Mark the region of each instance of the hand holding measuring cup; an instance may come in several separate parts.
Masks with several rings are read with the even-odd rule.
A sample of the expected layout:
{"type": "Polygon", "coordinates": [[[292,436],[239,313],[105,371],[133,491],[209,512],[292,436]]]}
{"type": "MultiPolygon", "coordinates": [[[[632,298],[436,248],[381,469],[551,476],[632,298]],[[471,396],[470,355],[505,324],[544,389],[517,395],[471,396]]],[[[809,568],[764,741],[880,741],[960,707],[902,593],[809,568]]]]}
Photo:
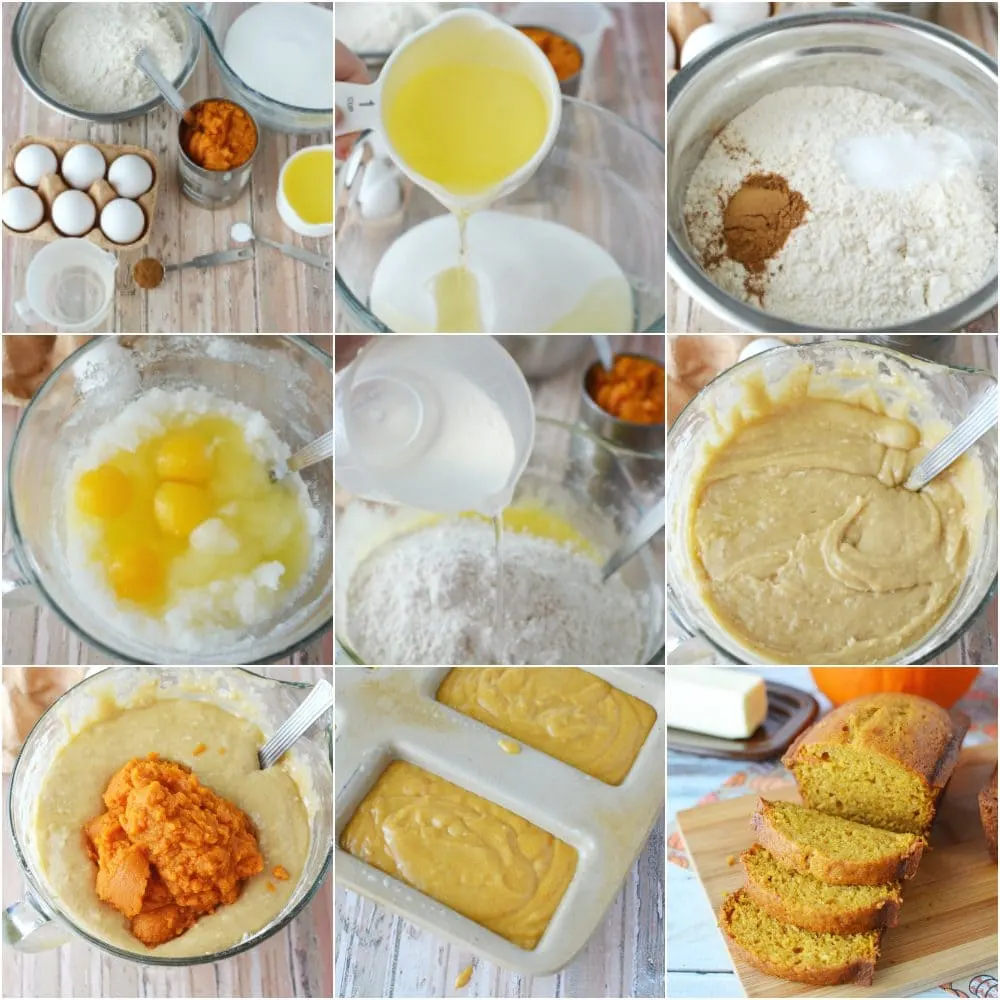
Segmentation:
{"type": "MultiPolygon", "coordinates": [[[[337,82],[362,85],[371,83],[365,64],[359,57],[340,41],[336,41],[336,52],[335,73],[337,82]]],[[[340,136],[339,127],[342,115],[339,105],[336,109],[336,123],[339,137],[336,142],[335,152],[338,159],[343,160],[347,158],[358,136],[354,134],[340,136]]]]}
{"type": "MultiPolygon", "coordinates": [[[[556,74],[539,46],[505,22],[476,9],[460,9],[444,15],[410,37],[393,52],[375,83],[336,82],[337,136],[369,129],[379,131],[394,162],[404,174],[454,212],[468,212],[486,205],[523,184],[543,161],[558,134],[562,99],[556,74]]],[[[342,47],[338,44],[338,77],[342,47]]],[[[357,66],[349,71],[357,78],[357,66]]]]}

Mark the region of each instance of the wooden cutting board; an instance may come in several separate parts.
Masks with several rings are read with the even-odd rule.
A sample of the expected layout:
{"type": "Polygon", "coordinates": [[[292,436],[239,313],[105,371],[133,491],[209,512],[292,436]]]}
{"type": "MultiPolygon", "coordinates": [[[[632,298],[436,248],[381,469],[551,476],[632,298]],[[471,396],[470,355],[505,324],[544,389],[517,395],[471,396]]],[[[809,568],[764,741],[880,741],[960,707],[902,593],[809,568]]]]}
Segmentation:
{"type": "MultiPolygon", "coordinates": [[[[765,974],[733,957],[734,968],[748,997],[904,996],[997,967],[998,949],[997,923],[998,867],[986,851],[978,810],[978,790],[987,782],[997,759],[997,743],[965,748],[940,806],[938,817],[916,876],[903,884],[903,903],[898,926],[885,932],[873,986],[867,990],[854,984],[832,987],[816,987],[787,981],[765,974]]],[[[730,867],[726,857],[737,856],[755,841],[749,822],[758,796],[749,795],[678,812],[677,821],[696,872],[716,914],[724,896],[743,884],[743,871],[738,861],[730,867]]],[[[768,792],[767,798],[799,801],[794,783],[768,792]]]]}

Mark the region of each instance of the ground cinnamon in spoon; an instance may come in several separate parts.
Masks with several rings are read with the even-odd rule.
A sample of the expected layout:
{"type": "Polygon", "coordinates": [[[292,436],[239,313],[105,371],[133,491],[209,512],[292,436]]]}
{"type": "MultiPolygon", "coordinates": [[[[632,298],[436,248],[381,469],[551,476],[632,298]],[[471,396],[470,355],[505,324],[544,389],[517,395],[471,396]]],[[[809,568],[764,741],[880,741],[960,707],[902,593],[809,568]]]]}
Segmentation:
{"type": "Polygon", "coordinates": [[[723,214],[723,234],[726,257],[743,265],[749,273],[746,280],[747,291],[759,299],[763,296],[766,263],[782,249],[793,230],[803,223],[810,206],[801,193],[791,189],[784,176],[772,173],[754,173],[744,178],[740,186],[728,199],[723,214]]]}
{"type": "Polygon", "coordinates": [[[140,260],[133,266],[132,273],[134,281],[143,289],[153,289],[160,285],[164,276],[164,268],[161,262],[154,258],[148,257],[140,260]]]}

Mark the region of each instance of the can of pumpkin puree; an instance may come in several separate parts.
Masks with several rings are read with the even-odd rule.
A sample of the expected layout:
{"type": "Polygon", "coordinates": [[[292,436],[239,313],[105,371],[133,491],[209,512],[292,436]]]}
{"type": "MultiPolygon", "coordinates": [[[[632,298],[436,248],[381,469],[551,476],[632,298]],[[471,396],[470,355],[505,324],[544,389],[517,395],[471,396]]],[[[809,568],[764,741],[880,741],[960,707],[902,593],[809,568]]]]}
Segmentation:
{"type": "Polygon", "coordinates": [[[209,98],[193,104],[178,125],[179,171],[182,193],[190,200],[206,208],[215,209],[236,202],[248,184],[259,144],[260,131],[255,119],[245,107],[227,98],[209,98]]]}

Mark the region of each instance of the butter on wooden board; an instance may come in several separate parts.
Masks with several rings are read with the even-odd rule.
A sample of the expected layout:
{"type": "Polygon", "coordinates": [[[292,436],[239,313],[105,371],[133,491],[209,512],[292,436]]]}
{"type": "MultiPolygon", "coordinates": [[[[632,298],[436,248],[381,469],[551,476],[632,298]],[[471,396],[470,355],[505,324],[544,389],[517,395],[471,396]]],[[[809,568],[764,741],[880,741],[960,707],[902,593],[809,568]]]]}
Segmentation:
{"type": "Polygon", "coordinates": [[[767,717],[767,694],[763,679],[749,671],[705,666],[668,667],[666,671],[666,718],[667,726],[727,739],[747,739],[767,717]]]}

